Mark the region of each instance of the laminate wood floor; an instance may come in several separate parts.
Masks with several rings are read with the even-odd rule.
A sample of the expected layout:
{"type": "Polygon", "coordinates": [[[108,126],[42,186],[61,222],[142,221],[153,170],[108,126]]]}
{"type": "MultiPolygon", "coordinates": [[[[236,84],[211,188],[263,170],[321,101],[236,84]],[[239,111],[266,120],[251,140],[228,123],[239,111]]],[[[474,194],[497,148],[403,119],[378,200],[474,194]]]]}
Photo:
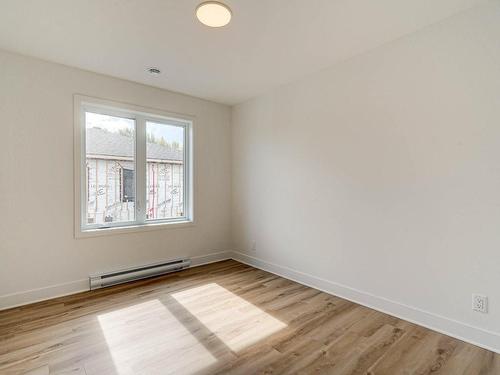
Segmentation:
{"type": "Polygon", "coordinates": [[[500,374],[500,355],[407,322],[234,261],[225,261],[156,278],[100,290],[73,295],[0,312],[0,375],[25,374],[36,375],[59,374],[89,375],[204,374],[492,374],[500,374]]]}

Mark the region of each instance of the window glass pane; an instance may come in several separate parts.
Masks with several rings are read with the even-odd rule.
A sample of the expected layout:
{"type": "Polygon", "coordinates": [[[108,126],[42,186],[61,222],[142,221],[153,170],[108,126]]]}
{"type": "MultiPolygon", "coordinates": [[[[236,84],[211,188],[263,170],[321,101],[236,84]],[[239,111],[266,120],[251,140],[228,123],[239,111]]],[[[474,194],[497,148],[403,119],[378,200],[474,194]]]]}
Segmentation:
{"type": "Polygon", "coordinates": [[[86,147],[86,224],[94,224],[109,225],[109,223],[135,221],[135,216],[135,121],[131,119],[99,114],[85,111],[86,147]]]}
{"type": "Polygon", "coordinates": [[[184,152],[185,129],[181,126],[170,125],[151,122],[146,122],[147,154],[147,166],[146,170],[147,186],[147,206],[146,219],[153,220],[177,218],[185,216],[184,201],[184,152]]]}

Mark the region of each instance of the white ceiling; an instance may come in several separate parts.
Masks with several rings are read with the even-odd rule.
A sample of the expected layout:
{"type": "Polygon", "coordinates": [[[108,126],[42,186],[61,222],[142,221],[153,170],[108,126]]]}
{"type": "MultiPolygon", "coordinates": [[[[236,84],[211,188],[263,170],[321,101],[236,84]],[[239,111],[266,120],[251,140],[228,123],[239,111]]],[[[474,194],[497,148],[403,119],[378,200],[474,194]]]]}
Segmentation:
{"type": "Polygon", "coordinates": [[[239,103],[281,84],[286,83],[419,29],[468,8],[487,1],[481,0],[223,0],[233,11],[233,21],[225,28],[211,29],[195,20],[195,9],[200,0],[0,0],[0,48],[56,62],[229,104],[239,103]],[[144,70],[151,66],[159,66],[164,73],[158,77],[151,77],[144,70]]]}

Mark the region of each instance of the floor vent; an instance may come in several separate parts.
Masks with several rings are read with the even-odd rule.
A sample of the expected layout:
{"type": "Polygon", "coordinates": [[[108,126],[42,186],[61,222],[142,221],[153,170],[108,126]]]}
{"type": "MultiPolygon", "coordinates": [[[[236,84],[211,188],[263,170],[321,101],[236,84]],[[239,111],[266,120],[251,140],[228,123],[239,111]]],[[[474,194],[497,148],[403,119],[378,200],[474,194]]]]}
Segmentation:
{"type": "Polygon", "coordinates": [[[191,260],[187,258],[183,258],[170,261],[141,266],[133,268],[119,270],[105,273],[90,275],[89,277],[90,289],[92,290],[119,284],[131,281],[152,277],[189,268],[191,264],[191,260]]]}

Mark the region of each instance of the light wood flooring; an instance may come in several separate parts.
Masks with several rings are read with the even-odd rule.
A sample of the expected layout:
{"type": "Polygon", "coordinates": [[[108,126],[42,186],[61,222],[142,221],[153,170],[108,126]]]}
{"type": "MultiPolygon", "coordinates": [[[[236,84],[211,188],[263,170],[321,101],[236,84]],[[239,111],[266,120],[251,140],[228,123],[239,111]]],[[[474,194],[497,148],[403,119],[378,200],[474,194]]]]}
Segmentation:
{"type": "Polygon", "coordinates": [[[85,375],[130,374],[320,374],[500,374],[500,355],[350,302],[234,261],[225,261],[156,278],[100,290],[73,295],[0,312],[0,374],[28,374],[32,375],[63,374],[85,375]]]}

